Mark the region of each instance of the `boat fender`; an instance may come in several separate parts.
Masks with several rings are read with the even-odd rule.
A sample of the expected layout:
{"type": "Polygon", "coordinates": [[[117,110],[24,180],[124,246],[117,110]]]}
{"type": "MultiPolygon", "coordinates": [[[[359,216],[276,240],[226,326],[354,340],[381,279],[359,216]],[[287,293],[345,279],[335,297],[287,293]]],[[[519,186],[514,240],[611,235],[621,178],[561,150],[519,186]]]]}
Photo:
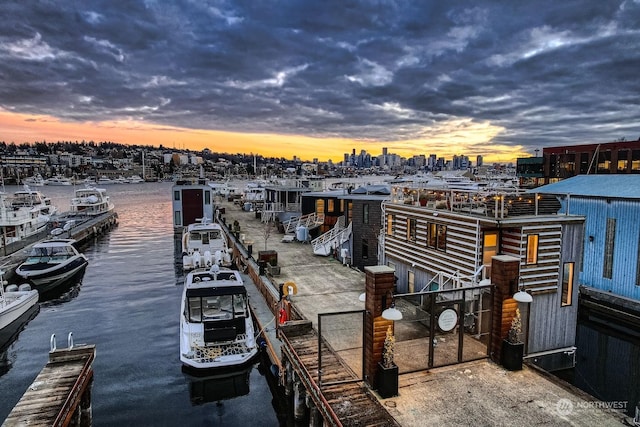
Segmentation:
{"type": "Polygon", "coordinates": [[[279,313],[279,324],[281,325],[288,321],[288,316],[286,311],[284,308],[280,308],[279,313]]]}
{"type": "Polygon", "coordinates": [[[216,264],[221,264],[222,258],[222,254],[220,250],[217,250],[215,253],[215,260],[216,264]]]}
{"type": "Polygon", "coordinates": [[[204,266],[207,267],[211,267],[212,263],[212,256],[210,251],[205,251],[204,254],[204,266]]]}
{"type": "Polygon", "coordinates": [[[193,264],[194,268],[199,268],[201,263],[201,257],[199,252],[195,250],[192,256],[193,264]]]}
{"type": "Polygon", "coordinates": [[[18,286],[14,284],[9,284],[11,285],[6,286],[5,291],[8,292],[15,292],[19,290],[18,286]]]}
{"type": "Polygon", "coordinates": [[[30,291],[32,290],[30,284],[26,283],[20,285],[19,286],[18,290],[21,291],[30,291]]]}

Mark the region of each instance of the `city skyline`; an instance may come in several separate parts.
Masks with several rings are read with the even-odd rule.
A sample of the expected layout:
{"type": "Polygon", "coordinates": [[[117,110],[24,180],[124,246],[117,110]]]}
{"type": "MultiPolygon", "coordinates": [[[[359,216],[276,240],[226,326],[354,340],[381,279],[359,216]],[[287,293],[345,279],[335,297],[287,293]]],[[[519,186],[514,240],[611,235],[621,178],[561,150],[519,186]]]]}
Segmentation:
{"type": "Polygon", "coordinates": [[[640,63],[640,0],[569,4],[541,1],[528,3],[462,2],[361,2],[355,7],[321,1],[268,3],[245,2],[190,3],[176,0],[133,4],[125,10],[111,3],[30,4],[16,1],[2,2],[0,11],[12,21],[0,31],[0,139],[8,143],[65,140],[89,140],[226,152],[259,153],[266,156],[338,161],[354,147],[379,154],[383,147],[406,158],[418,154],[483,156],[486,162],[513,162],[550,146],[608,142],[622,138],[634,140],[640,135],[637,68],[640,63]]]}

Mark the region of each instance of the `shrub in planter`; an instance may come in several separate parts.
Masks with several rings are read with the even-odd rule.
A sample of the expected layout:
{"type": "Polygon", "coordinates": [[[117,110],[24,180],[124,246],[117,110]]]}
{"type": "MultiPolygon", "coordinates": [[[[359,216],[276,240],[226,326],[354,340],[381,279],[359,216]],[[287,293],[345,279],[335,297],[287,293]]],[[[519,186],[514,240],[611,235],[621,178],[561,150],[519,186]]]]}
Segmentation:
{"type": "Polygon", "coordinates": [[[521,318],[519,309],[516,309],[516,315],[512,321],[511,326],[506,339],[503,340],[502,347],[502,364],[506,369],[514,371],[522,369],[523,356],[524,352],[524,343],[522,340],[522,329],[521,318]]]}

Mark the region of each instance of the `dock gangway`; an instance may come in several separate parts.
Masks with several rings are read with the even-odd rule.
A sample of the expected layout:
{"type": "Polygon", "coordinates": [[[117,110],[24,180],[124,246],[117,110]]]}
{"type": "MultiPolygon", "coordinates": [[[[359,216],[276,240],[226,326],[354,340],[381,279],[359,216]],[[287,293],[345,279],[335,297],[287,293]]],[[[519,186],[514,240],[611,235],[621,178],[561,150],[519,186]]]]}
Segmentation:
{"type": "Polygon", "coordinates": [[[311,242],[314,254],[324,256],[329,256],[332,252],[333,249],[338,247],[350,239],[352,230],[352,223],[350,222],[348,226],[344,227],[344,217],[340,217],[338,221],[332,229],[316,238],[311,242]]]}
{"type": "Polygon", "coordinates": [[[283,222],[284,230],[285,234],[295,233],[299,226],[303,226],[310,230],[322,225],[324,222],[324,213],[316,213],[314,212],[312,213],[295,217],[283,222]]]}

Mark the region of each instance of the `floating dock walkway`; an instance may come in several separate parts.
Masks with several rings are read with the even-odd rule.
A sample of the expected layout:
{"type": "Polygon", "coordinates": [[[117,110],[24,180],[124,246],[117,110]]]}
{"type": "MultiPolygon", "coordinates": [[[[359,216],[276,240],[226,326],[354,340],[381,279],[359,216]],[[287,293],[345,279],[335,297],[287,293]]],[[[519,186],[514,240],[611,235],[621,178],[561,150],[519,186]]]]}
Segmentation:
{"type": "Polygon", "coordinates": [[[82,345],[74,346],[70,334],[68,349],[55,349],[55,336],[52,337],[52,349],[49,354],[49,361],[39,374],[13,409],[2,425],[3,427],[24,426],[90,426],[92,422],[91,397],[91,390],[93,379],[93,370],[92,366],[95,356],[95,345],[82,345]]]}

